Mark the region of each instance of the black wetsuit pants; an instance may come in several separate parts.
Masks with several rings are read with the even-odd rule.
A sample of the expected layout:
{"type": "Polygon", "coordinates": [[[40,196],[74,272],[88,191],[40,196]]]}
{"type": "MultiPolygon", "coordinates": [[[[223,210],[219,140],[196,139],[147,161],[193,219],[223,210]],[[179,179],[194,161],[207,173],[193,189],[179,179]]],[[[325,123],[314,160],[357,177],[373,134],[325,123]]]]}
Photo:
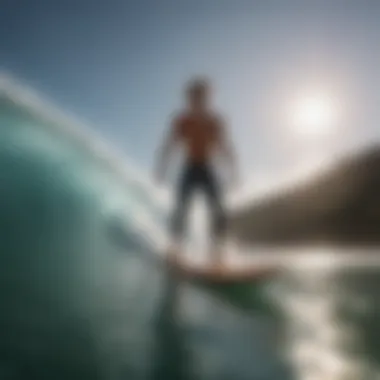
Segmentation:
{"type": "Polygon", "coordinates": [[[226,227],[226,217],[221,198],[221,186],[212,168],[207,164],[187,163],[184,168],[177,187],[176,203],[171,224],[172,234],[175,239],[181,239],[185,231],[185,222],[187,217],[189,202],[195,191],[200,190],[206,197],[207,203],[212,215],[212,226],[213,238],[218,239],[224,235],[226,227]]]}

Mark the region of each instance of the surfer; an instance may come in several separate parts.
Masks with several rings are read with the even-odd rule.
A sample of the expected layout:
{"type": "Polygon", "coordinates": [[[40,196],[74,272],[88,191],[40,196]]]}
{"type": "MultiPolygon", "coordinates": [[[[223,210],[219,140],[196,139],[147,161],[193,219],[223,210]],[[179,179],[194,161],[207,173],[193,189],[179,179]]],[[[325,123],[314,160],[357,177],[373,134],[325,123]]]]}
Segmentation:
{"type": "Polygon", "coordinates": [[[175,147],[182,146],[185,152],[185,160],[176,190],[176,203],[171,222],[171,230],[173,245],[170,250],[170,259],[175,259],[185,231],[185,221],[187,214],[189,201],[195,190],[201,190],[205,196],[212,215],[212,256],[213,264],[217,266],[222,265],[221,244],[225,236],[227,224],[226,213],[223,203],[221,178],[217,175],[213,162],[214,158],[218,156],[223,160],[222,168],[227,170],[232,184],[236,182],[236,162],[233,148],[223,120],[211,107],[211,85],[205,78],[197,78],[190,81],[185,88],[186,106],[173,119],[157,160],[156,178],[159,183],[164,179],[172,153],[175,147]]]}

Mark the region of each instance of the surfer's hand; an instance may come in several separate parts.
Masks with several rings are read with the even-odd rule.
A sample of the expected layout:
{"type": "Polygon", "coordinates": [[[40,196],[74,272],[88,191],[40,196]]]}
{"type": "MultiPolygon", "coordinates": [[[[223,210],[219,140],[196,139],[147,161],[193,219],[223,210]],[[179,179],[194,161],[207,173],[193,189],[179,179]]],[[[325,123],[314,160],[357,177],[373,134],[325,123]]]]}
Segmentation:
{"type": "Polygon", "coordinates": [[[165,178],[164,174],[162,170],[157,170],[154,174],[154,178],[155,182],[159,185],[162,185],[164,182],[165,178]]]}
{"type": "Polygon", "coordinates": [[[154,173],[153,179],[154,177],[154,182],[159,185],[162,184],[163,180],[163,176],[159,173],[154,173]]]}
{"type": "Polygon", "coordinates": [[[234,172],[231,176],[229,183],[229,186],[231,190],[236,190],[238,187],[240,183],[239,176],[235,173],[234,172]]]}

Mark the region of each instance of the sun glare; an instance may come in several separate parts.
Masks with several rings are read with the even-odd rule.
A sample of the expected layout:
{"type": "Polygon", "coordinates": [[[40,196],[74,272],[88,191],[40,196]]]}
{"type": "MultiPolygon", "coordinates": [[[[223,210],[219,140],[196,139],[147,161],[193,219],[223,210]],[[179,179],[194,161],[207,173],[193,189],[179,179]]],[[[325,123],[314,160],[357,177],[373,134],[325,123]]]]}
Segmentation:
{"type": "Polygon", "coordinates": [[[292,113],[291,120],[293,127],[297,133],[310,136],[325,134],[330,132],[336,126],[336,110],[334,106],[334,102],[327,95],[319,95],[305,96],[301,98],[296,102],[292,113]]]}

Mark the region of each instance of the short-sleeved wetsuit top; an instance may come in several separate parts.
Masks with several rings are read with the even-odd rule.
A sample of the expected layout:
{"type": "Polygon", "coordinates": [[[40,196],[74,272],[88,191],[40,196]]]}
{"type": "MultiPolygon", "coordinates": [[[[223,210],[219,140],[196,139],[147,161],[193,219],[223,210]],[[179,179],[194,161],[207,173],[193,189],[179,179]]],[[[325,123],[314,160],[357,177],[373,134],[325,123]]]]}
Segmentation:
{"type": "Polygon", "coordinates": [[[181,142],[186,149],[187,159],[190,163],[201,164],[208,163],[214,150],[221,141],[222,137],[222,125],[220,119],[214,115],[209,114],[203,115],[195,115],[188,113],[183,113],[175,118],[173,124],[173,131],[175,139],[181,142]]]}

